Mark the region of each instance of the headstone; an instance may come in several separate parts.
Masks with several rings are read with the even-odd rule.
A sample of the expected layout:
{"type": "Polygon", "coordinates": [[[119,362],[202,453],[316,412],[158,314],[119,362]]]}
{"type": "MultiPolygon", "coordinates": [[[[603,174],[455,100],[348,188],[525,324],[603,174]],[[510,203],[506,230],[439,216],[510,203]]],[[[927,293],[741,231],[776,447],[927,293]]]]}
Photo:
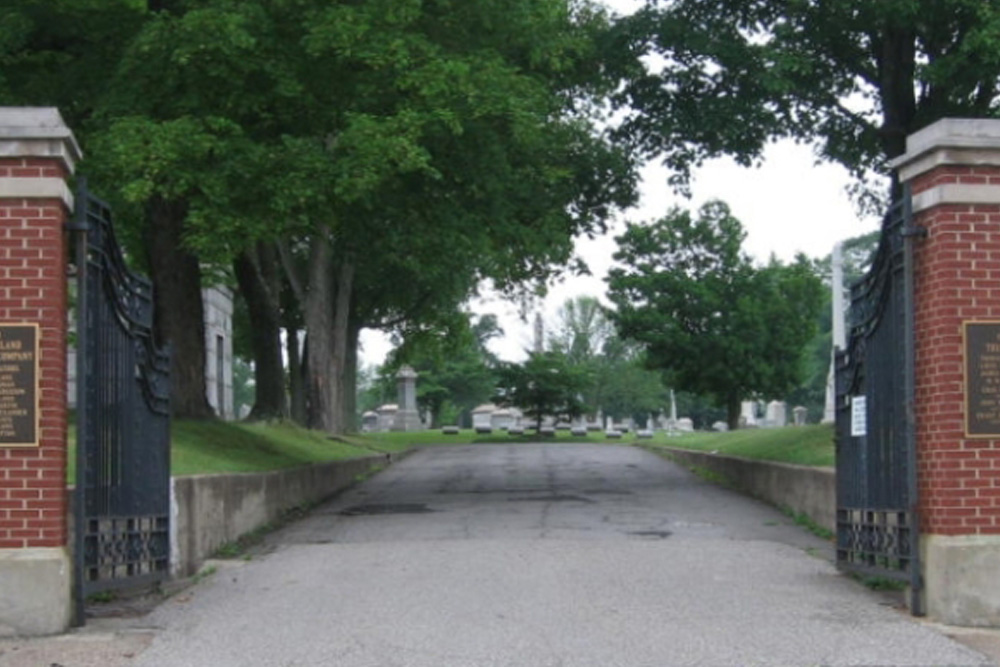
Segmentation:
{"type": "Polygon", "coordinates": [[[741,425],[747,427],[758,426],[757,409],[757,401],[743,401],[741,404],[741,425]]]}
{"type": "Polygon", "coordinates": [[[602,427],[600,423],[591,422],[586,425],[586,430],[590,432],[594,432],[601,431],[602,427]]]}
{"type": "Polygon", "coordinates": [[[781,401],[771,401],[767,406],[766,416],[765,420],[769,427],[783,427],[787,425],[787,405],[781,401]]]}
{"type": "Polygon", "coordinates": [[[687,433],[688,432],[693,432],[694,430],[693,421],[689,418],[684,417],[677,420],[676,426],[678,431],[687,433]]]}
{"type": "Polygon", "coordinates": [[[793,409],[794,424],[797,426],[802,426],[807,424],[808,413],[808,409],[803,406],[798,406],[793,409]]]}
{"type": "Polygon", "coordinates": [[[378,429],[379,416],[377,412],[373,411],[367,411],[362,416],[362,432],[370,432],[378,429]]]}
{"type": "Polygon", "coordinates": [[[833,249],[831,260],[832,275],[831,280],[832,314],[832,343],[830,364],[828,373],[825,400],[823,423],[833,423],[835,419],[835,392],[834,375],[835,357],[837,349],[846,350],[846,335],[845,304],[843,282],[843,270],[842,243],[836,243],[833,249]]]}
{"type": "Polygon", "coordinates": [[[384,432],[389,431],[394,429],[396,422],[396,417],[398,410],[398,405],[394,404],[386,404],[381,406],[377,409],[378,417],[377,426],[376,430],[384,432]]]}
{"type": "Polygon", "coordinates": [[[487,427],[492,428],[492,415],[498,408],[492,404],[482,404],[474,409],[472,413],[473,428],[487,427]]]}
{"type": "Polygon", "coordinates": [[[539,435],[545,437],[554,437],[556,432],[554,426],[545,426],[543,425],[538,432],[539,435]]]}
{"type": "Polygon", "coordinates": [[[514,417],[509,409],[498,409],[491,414],[490,417],[491,426],[496,429],[503,430],[507,430],[514,425],[514,417]]]}
{"type": "Polygon", "coordinates": [[[524,429],[520,426],[514,426],[507,430],[508,435],[515,436],[520,436],[524,434],[524,429]]]}
{"type": "Polygon", "coordinates": [[[622,433],[620,431],[613,429],[609,429],[605,431],[605,437],[608,439],[619,439],[622,437],[622,433]]]}
{"type": "Polygon", "coordinates": [[[646,429],[641,429],[636,432],[637,437],[640,439],[649,439],[653,438],[654,434],[652,430],[646,429]]]}
{"type": "Polygon", "coordinates": [[[561,422],[556,423],[555,428],[557,430],[572,430],[572,424],[564,421],[559,421],[561,422]]]}
{"type": "Polygon", "coordinates": [[[450,425],[442,427],[442,433],[445,435],[459,435],[460,431],[459,427],[455,425],[450,425]]]}
{"type": "Polygon", "coordinates": [[[712,430],[719,432],[726,432],[729,430],[727,422],[721,421],[717,421],[712,424],[712,430]]]}
{"type": "Polygon", "coordinates": [[[492,428],[489,426],[476,426],[474,429],[476,434],[483,435],[492,433],[492,428]]]}
{"type": "Polygon", "coordinates": [[[402,366],[397,373],[398,409],[395,418],[394,430],[401,431],[414,431],[421,429],[421,423],[416,401],[416,386],[417,374],[410,366],[402,366]]]}
{"type": "Polygon", "coordinates": [[[576,425],[571,430],[571,434],[577,437],[582,436],[586,436],[588,433],[588,428],[585,426],[576,425]]]}

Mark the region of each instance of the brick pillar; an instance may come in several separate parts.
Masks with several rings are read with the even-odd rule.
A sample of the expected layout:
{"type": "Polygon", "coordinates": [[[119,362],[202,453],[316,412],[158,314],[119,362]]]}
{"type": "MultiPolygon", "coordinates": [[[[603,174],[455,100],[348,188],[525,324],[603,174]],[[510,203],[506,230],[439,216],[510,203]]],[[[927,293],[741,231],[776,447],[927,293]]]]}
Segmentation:
{"type": "MultiPolygon", "coordinates": [[[[1000,414],[988,406],[1000,397],[967,396],[967,387],[992,393],[989,380],[966,374],[967,345],[964,334],[968,322],[1000,340],[1000,120],[944,119],[907,138],[907,154],[894,162],[902,181],[912,186],[914,223],[927,229],[927,237],[915,241],[915,402],[921,544],[928,616],[955,625],[1000,625],[1000,414]]],[[[987,370],[1000,355],[973,352],[969,360],[987,370]]]]}
{"type": "Polygon", "coordinates": [[[0,633],[30,635],[58,633],[69,627],[71,606],[71,565],[67,547],[66,465],[67,461],[66,344],[67,322],[67,238],[64,226],[74,203],[66,182],[80,153],[73,137],[55,108],[0,108],[0,633]],[[37,338],[37,352],[29,343],[37,338]]]}

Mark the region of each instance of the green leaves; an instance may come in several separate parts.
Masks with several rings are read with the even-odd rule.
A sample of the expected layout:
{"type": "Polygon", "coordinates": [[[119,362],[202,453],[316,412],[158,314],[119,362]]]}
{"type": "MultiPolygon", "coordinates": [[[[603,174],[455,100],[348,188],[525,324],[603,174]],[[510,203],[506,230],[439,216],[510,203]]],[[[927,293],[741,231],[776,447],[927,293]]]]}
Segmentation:
{"type": "Polygon", "coordinates": [[[648,2],[646,8],[616,24],[605,54],[611,72],[623,82],[613,102],[626,116],[617,135],[648,155],[657,155],[676,172],[674,184],[684,186],[693,167],[710,158],[728,154],[743,165],[758,159],[768,141],[784,137],[813,142],[820,157],[841,163],[859,177],[872,170],[885,172],[887,160],[905,151],[905,136],[944,116],[989,117],[997,115],[1000,69],[1000,6],[979,0],[793,0],[677,0],[667,3],[648,2]]]}
{"type": "Polygon", "coordinates": [[[495,401],[498,405],[518,407],[540,424],[543,417],[548,416],[569,420],[582,415],[585,409],[581,396],[587,387],[588,379],[585,370],[570,363],[565,356],[557,352],[533,352],[523,364],[504,363],[498,368],[499,381],[495,401]]]}
{"type": "Polygon", "coordinates": [[[755,268],[740,247],[745,235],[740,224],[721,201],[704,205],[695,220],[685,211],[674,209],[664,218],[647,225],[631,225],[618,239],[619,249],[614,258],[624,265],[609,272],[609,297],[616,307],[610,314],[621,335],[642,343],[647,351],[649,365],[670,374],[677,388],[699,394],[712,394],[729,407],[731,418],[741,399],[753,395],[782,396],[797,384],[801,349],[811,338],[822,297],[822,285],[804,256],[787,267],[774,260],[766,267],[755,268]]]}

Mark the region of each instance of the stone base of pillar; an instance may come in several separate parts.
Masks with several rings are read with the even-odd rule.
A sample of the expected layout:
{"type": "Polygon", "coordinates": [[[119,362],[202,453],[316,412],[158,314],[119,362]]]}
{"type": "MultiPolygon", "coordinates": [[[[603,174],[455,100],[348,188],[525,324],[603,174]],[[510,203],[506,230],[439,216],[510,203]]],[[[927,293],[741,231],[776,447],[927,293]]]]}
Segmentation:
{"type": "Polygon", "coordinates": [[[955,626],[996,627],[1000,625],[1000,536],[991,535],[953,536],[925,535],[921,537],[921,556],[923,561],[926,609],[928,617],[935,621],[955,626]]]}
{"type": "Polygon", "coordinates": [[[423,429],[419,414],[416,410],[407,410],[401,409],[396,413],[394,425],[392,430],[397,431],[416,431],[423,429]]]}
{"type": "Polygon", "coordinates": [[[69,628],[72,616],[71,561],[65,548],[0,549],[0,636],[36,636],[63,633],[69,628]]]}

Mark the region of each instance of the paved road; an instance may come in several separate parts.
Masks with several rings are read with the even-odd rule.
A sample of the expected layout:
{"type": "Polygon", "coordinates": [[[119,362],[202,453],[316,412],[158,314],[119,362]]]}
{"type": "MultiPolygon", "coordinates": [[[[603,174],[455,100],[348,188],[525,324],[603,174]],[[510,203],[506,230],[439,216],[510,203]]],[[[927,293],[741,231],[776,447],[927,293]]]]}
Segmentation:
{"type": "Polygon", "coordinates": [[[417,453],[270,538],[261,554],[223,569],[187,593],[169,601],[141,622],[150,630],[149,647],[124,664],[146,667],[215,666],[460,667],[657,667],[684,665],[977,665],[992,663],[886,604],[884,599],[840,575],[823,556],[829,545],[792,525],[784,516],[756,502],[709,484],[648,452],[620,445],[518,445],[428,449],[417,453]]]}

